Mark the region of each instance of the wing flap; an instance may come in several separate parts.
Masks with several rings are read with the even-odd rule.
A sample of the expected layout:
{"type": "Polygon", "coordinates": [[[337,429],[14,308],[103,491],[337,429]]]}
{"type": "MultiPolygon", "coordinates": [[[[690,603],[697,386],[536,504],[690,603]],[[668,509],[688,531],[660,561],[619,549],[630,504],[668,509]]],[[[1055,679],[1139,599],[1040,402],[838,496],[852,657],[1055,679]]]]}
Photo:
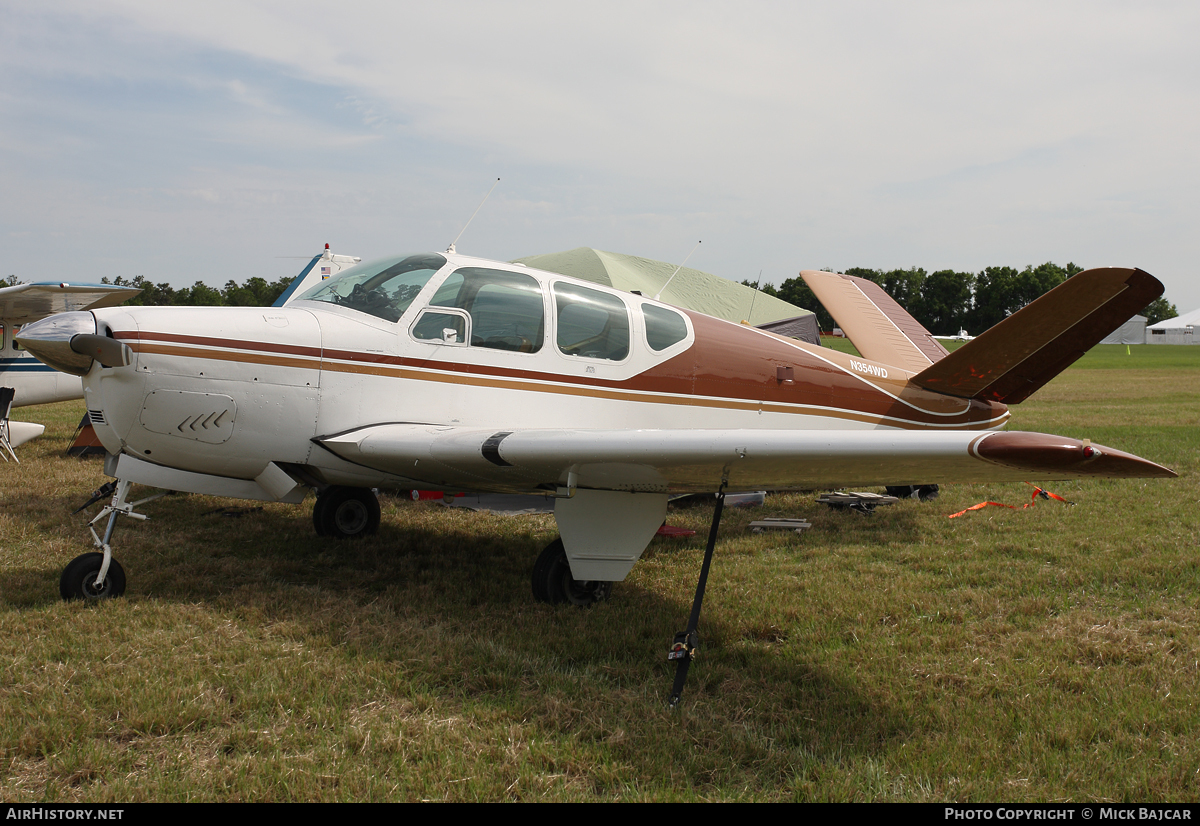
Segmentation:
{"type": "Polygon", "coordinates": [[[877,284],[859,277],[819,271],[802,271],[801,276],[865,358],[917,373],[943,358],[948,352],[932,335],[877,284]]]}
{"type": "Polygon", "coordinates": [[[971,482],[1056,480],[1090,477],[1171,477],[1174,472],[1136,456],[1067,438],[1029,433],[983,432],[695,430],[544,430],[502,431],[403,424],[382,424],[315,440],[342,458],[382,471],[452,489],[534,491],[573,485],[584,488],[641,492],[714,492],[727,477],[729,489],[805,489],[865,485],[971,482]]]}
{"type": "Polygon", "coordinates": [[[1141,269],[1105,268],[1080,272],[911,379],[926,389],[960,397],[1012,404],[1018,403],[1039,389],[1164,292],[1162,283],[1141,269]]]}

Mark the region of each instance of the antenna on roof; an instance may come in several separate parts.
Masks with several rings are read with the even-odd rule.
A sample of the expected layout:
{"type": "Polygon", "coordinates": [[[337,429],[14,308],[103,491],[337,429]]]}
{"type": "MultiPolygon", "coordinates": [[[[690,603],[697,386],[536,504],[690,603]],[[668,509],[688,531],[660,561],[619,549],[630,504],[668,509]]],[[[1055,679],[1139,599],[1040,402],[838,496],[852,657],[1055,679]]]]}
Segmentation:
{"type": "Polygon", "coordinates": [[[749,319],[752,319],[753,309],[757,294],[760,290],[762,270],[760,268],[760,272],[754,286],[754,295],[753,293],[749,312],[747,318],[748,319],[742,323],[751,324],[753,323],[749,319]]]}
{"type": "Polygon", "coordinates": [[[451,244],[447,248],[446,252],[453,255],[456,251],[455,245],[467,228],[475,216],[477,214],[500,181],[499,176],[480,204],[451,244]]]}
{"type": "Polygon", "coordinates": [[[656,301],[660,299],[662,293],[682,268],[701,243],[699,240],[692,250],[680,265],[676,269],[667,281],[654,297],[656,301]]]}

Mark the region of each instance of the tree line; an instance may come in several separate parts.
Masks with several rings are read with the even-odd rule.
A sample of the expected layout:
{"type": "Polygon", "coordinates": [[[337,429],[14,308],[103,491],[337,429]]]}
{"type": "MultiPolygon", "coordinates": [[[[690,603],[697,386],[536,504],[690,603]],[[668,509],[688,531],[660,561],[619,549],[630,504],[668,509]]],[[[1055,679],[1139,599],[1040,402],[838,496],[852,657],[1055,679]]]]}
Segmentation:
{"type": "MultiPolygon", "coordinates": [[[[879,285],[923,326],[935,335],[953,335],[964,329],[976,336],[1084,269],[1070,262],[1065,267],[1049,262],[1035,267],[1031,265],[1020,270],[1010,267],[989,267],[978,273],[941,270],[930,273],[919,267],[886,271],[858,267],[842,270],[844,274],[861,277],[879,285]]],[[[821,330],[831,330],[835,323],[801,277],[786,279],[778,288],[747,281],[742,283],[816,313],[821,330]]],[[[1178,315],[1176,307],[1160,297],[1139,313],[1152,324],[1178,315]]]]}
{"type": "Polygon", "coordinates": [[[138,288],[141,292],[124,303],[133,306],[270,306],[288,287],[296,276],[285,276],[274,282],[268,282],[260,277],[250,277],[243,285],[229,279],[221,290],[197,281],[190,287],[176,289],[165,283],[153,284],[141,274],[129,279],[118,276],[111,281],[107,278],[102,278],[101,283],[138,288]]]}

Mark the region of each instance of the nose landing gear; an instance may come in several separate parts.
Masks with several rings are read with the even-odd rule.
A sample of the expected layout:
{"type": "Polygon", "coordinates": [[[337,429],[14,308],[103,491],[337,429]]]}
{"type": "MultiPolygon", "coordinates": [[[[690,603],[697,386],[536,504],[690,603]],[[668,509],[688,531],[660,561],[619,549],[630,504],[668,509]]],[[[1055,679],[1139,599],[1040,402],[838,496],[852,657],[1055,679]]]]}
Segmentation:
{"type": "Polygon", "coordinates": [[[135,507],[166,495],[164,491],[131,503],[126,500],[133,483],[127,480],[118,479],[113,483],[103,486],[85,507],[100,499],[105,494],[112,493],[111,501],[88,524],[94,546],[102,551],[86,553],[72,560],[64,569],[60,578],[60,594],[64,600],[82,599],[92,601],[119,597],[125,592],[126,578],[122,566],[113,558],[110,544],[118,516],[124,515],[140,520],[149,519],[146,515],[135,512],[135,507]],[[103,539],[97,534],[94,526],[107,516],[108,520],[103,539]]]}
{"type": "Polygon", "coordinates": [[[68,601],[80,599],[92,601],[119,597],[125,592],[126,580],[122,566],[114,559],[110,558],[106,574],[99,581],[97,577],[104,565],[104,553],[90,552],[78,556],[65,567],[60,578],[60,593],[63,599],[68,601]]]}

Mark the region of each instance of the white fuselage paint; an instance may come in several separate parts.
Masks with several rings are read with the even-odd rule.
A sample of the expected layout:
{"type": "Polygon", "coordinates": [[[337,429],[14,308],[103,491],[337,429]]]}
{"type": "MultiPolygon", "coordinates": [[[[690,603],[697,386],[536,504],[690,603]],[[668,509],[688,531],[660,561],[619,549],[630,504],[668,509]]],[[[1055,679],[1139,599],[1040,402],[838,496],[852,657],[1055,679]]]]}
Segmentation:
{"type": "MultiPolygon", "coordinates": [[[[562,354],[554,345],[553,314],[547,297],[547,336],[539,352],[525,353],[416,340],[409,326],[450,270],[479,261],[451,255],[449,264],[431,280],[397,323],[329,303],[300,301],[278,308],[224,308],[219,314],[191,308],[114,308],[93,312],[101,327],[149,337],[128,341],[136,352],[133,365],[115,370],[95,365],[84,379],[85,395],[97,434],[110,453],[127,452],[149,461],[191,471],[247,479],[256,477],[270,461],[317,468],[331,484],[364,484],[364,471],[310,440],[377,423],[403,422],[469,428],[682,429],[813,430],[912,427],[910,420],[848,415],[837,408],[659,392],[583,383],[573,380],[627,380],[691,348],[695,331],[659,353],[648,348],[641,313],[631,311],[633,347],[622,361],[601,361],[562,354]],[[197,432],[195,424],[227,409],[233,412],[231,434],[197,432]],[[180,422],[166,421],[164,411],[177,411],[180,422]]],[[[857,378],[886,377],[885,367],[854,361],[857,378]]],[[[521,268],[510,268],[551,282],[560,277],[521,268]]],[[[645,299],[610,291],[632,308],[645,299]]],[[[992,422],[970,424],[970,429],[1002,426],[1008,414],[992,422]]]]}

